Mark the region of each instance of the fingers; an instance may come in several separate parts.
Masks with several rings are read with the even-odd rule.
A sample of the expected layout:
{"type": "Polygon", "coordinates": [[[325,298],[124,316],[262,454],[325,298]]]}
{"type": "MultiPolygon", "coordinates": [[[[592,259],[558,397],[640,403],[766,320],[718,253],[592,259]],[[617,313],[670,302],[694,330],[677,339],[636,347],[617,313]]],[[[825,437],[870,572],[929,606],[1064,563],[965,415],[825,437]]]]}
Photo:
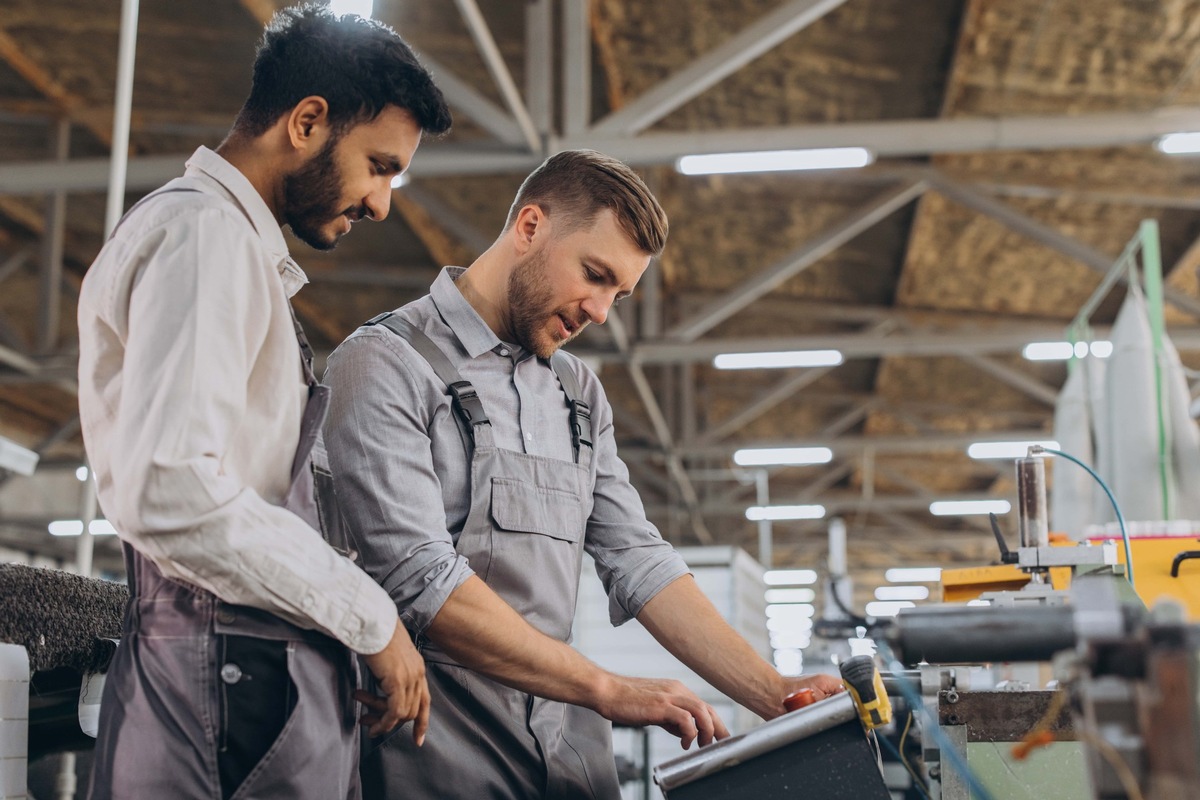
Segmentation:
{"type": "Polygon", "coordinates": [[[715,728],[714,719],[716,715],[712,708],[708,704],[701,702],[699,707],[693,714],[698,732],[698,737],[699,745],[702,747],[712,743],[714,736],[715,728]]]}
{"type": "Polygon", "coordinates": [[[711,705],[708,705],[708,709],[714,722],[714,737],[718,740],[724,739],[730,736],[730,732],[711,705]]]}
{"type": "Polygon", "coordinates": [[[415,720],[413,732],[414,741],[418,747],[423,745],[428,727],[430,710],[430,696],[427,687],[423,687],[415,720]]]}

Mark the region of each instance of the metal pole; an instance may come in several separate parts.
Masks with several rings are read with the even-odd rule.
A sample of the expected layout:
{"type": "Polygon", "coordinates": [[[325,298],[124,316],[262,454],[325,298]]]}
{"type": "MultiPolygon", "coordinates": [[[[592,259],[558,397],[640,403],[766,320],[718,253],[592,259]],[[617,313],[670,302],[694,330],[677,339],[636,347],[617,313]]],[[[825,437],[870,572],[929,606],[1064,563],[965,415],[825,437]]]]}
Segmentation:
{"type": "MultiPolygon", "coordinates": [[[[772,522],[768,519],[758,520],[758,553],[760,563],[767,569],[773,569],[773,537],[772,522]]],[[[763,469],[755,471],[756,501],[758,505],[764,507],[769,504],[769,476],[767,470],[763,469]]]]}
{"type": "Polygon", "coordinates": [[[75,572],[86,577],[91,577],[93,566],[94,540],[91,532],[92,522],[96,519],[97,505],[96,484],[89,464],[86,464],[87,476],[82,489],[80,518],[84,526],[77,543],[75,572]]]}
{"type": "Polygon", "coordinates": [[[124,208],[125,179],[128,160],[129,139],[139,6],[139,0],[122,0],[121,28],[119,42],[117,80],[114,107],[112,145],[105,225],[105,237],[110,234],[121,218],[124,208]]]}
{"type": "MultiPolygon", "coordinates": [[[[1044,459],[1039,457],[1030,457],[1016,459],[1016,475],[1018,502],[1019,543],[1022,548],[1039,548],[1048,546],[1048,522],[1044,459]]],[[[1031,581],[1035,583],[1045,582],[1045,570],[1035,570],[1030,572],[1031,581]]]]}

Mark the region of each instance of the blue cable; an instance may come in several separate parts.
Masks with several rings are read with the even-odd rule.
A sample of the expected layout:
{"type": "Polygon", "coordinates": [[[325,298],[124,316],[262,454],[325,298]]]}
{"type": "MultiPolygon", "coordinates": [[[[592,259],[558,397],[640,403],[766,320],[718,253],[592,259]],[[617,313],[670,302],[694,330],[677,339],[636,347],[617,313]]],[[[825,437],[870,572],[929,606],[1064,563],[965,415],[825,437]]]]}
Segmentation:
{"type": "Polygon", "coordinates": [[[1126,576],[1131,586],[1134,587],[1134,579],[1130,541],[1124,517],[1114,496],[1110,489],[1095,471],[1081,460],[1063,451],[1036,445],[1030,447],[1030,455],[1035,455],[1040,452],[1045,452],[1063,457],[1083,468],[1103,489],[1111,503],[1116,514],[1122,537],[1126,561],[1126,576]]]}
{"type": "Polygon", "coordinates": [[[971,770],[965,757],[960,754],[925,707],[920,697],[903,676],[904,667],[896,658],[889,645],[880,640],[876,640],[877,652],[884,660],[888,668],[897,679],[897,684],[911,709],[920,711],[929,724],[929,731],[937,742],[940,750],[959,774],[966,780],[973,800],[995,800],[994,796],[983,785],[976,774],[971,770]]]}

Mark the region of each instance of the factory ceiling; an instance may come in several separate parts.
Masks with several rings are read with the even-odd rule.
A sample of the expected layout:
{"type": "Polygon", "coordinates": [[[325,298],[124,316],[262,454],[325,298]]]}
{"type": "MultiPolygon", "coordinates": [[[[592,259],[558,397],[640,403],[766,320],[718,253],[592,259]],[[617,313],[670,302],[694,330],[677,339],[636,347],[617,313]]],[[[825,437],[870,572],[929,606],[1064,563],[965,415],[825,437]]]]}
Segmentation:
{"type": "MultiPolygon", "coordinates": [[[[963,450],[973,440],[1048,433],[1065,365],[1024,361],[1023,343],[1058,338],[1145,218],[1159,223],[1171,323],[1187,364],[1199,365],[1200,161],[1162,155],[1152,145],[1159,134],[1200,127],[1200,0],[462,0],[434,3],[375,0],[374,16],[400,30],[430,66],[457,112],[453,132],[423,146],[386,222],[359,228],[331,255],[294,248],[313,281],[296,305],[318,348],[328,351],[365,319],[421,295],[442,264],[466,264],[495,238],[521,177],[551,151],[579,145],[605,150],[636,164],[672,217],[669,247],[613,321],[573,347],[594,358],[617,409],[618,439],[654,521],[676,543],[756,545],[756,527],[742,515],[759,490],[754,474],[733,467],[732,452],[744,443],[826,444],[835,458],[820,466],[773,468],[765,485],[773,502],[822,502],[850,525],[851,561],[867,573],[893,563],[984,562],[994,557],[986,524],[929,515],[930,499],[1013,495],[1009,462],[971,461],[963,450]],[[689,153],[864,144],[876,154],[875,164],[859,170],[706,176],[681,175],[674,162],[689,153]],[[712,355],[739,350],[841,348],[844,365],[800,370],[717,371],[712,355]]],[[[73,392],[76,290],[102,239],[121,8],[119,0],[5,0],[0,34],[0,434],[43,453],[43,471],[77,467],[83,456],[73,392]]],[[[127,205],[176,173],[195,146],[218,144],[247,89],[254,44],[263,23],[284,0],[142,0],[139,17],[127,205]]],[[[823,522],[781,522],[774,525],[776,565],[812,564],[823,552],[823,522]]],[[[0,511],[1,545],[53,550],[42,521],[0,511]]],[[[1092,317],[1099,330],[1111,322],[1124,292],[1119,286],[1092,317]]]]}

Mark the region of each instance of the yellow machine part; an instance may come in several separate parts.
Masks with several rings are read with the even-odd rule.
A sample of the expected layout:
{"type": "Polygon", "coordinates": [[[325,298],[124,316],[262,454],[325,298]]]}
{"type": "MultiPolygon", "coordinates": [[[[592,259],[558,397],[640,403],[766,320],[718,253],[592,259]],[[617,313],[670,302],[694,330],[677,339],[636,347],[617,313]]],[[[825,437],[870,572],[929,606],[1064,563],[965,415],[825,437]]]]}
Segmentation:
{"type": "MultiPolygon", "coordinates": [[[[1177,555],[1186,551],[1200,551],[1200,539],[1178,537],[1132,538],[1130,544],[1134,570],[1135,591],[1149,609],[1161,599],[1171,599],[1184,605],[1188,621],[1200,622],[1200,559],[1185,560],[1180,563],[1177,577],[1171,577],[1172,562],[1177,555]]],[[[1118,540],[1117,548],[1119,563],[1125,564],[1124,548],[1118,540]]]]}
{"type": "MultiPolygon", "coordinates": [[[[1002,591],[1018,591],[1029,583],[1029,575],[1012,564],[999,566],[974,567],[957,569],[943,569],[941,576],[942,601],[947,603],[966,602],[977,598],[985,592],[1002,591]]],[[[1064,589],[1069,586],[1071,571],[1069,567],[1050,569],[1051,583],[1054,589],[1064,589]]]]}
{"type": "MultiPolygon", "coordinates": [[[[1161,599],[1171,599],[1184,605],[1189,622],[1200,621],[1200,558],[1181,561],[1177,577],[1171,577],[1172,562],[1180,552],[1200,550],[1200,539],[1177,537],[1133,538],[1130,543],[1134,564],[1135,591],[1149,609],[1161,599]]],[[[965,602],[978,598],[983,592],[1002,591],[1018,591],[1030,581],[1028,575],[1013,565],[943,569],[941,577],[942,602],[965,602]]],[[[1050,569],[1051,585],[1056,589],[1068,589],[1072,571],[1066,567],[1050,569]]],[[[1124,547],[1117,541],[1118,562],[1123,565],[1125,561],[1124,547]]],[[[1052,541],[1056,546],[1071,546],[1075,543],[1052,541]]]]}

